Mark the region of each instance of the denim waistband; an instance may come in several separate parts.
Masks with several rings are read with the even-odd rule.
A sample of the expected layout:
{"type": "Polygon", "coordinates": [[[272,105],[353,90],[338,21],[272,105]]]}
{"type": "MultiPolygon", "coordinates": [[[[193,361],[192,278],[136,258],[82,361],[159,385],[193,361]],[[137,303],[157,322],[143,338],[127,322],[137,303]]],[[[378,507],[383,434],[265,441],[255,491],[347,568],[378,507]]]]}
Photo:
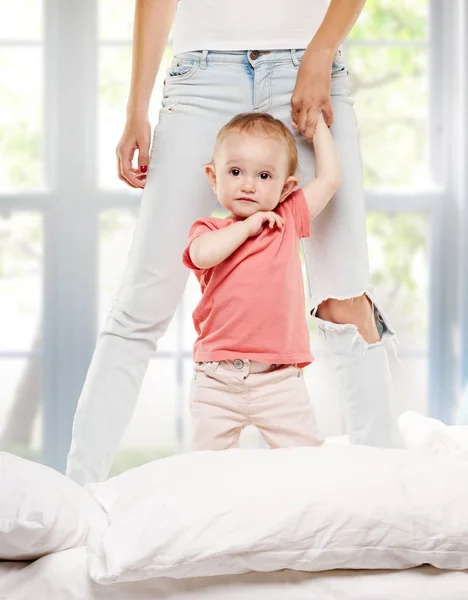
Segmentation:
{"type": "Polygon", "coordinates": [[[297,66],[306,49],[287,49],[285,50],[271,50],[267,51],[253,50],[229,51],[208,50],[190,51],[178,54],[175,58],[179,60],[185,60],[216,63],[234,63],[241,64],[267,62],[291,62],[297,66]]]}

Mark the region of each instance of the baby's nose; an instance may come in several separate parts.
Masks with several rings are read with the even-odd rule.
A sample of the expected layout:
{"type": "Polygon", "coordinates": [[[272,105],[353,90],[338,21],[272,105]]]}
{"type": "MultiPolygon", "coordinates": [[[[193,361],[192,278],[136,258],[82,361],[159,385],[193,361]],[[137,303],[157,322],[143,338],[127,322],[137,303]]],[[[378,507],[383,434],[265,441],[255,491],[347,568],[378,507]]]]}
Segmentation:
{"type": "Polygon", "coordinates": [[[253,181],[249,179],[245,179],[242,186],[245,191],[250,190],[250,191],[254,191],[255,187],[254,188],[254,183],[253,181]]]}

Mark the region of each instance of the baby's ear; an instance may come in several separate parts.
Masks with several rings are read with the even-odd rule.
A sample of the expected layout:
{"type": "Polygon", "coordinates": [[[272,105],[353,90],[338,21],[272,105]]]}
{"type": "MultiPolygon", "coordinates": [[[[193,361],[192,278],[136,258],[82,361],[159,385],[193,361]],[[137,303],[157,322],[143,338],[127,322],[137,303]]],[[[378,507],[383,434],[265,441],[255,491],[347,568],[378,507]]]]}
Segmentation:
{"type": "Polygon", "coordinates": [[[211,163],[209,163],[204,166],[205,175],[206,174],[207,176],[210,184],[214,192],[216,192],[216,175],[214,165],[211,163]]]}
{"type": "Polygon", "coordinates": [[[291,176],[289,177],[288,177],[283,186],[283,187],[280,198],[280,202],[283,202],[290,194],[298,184],[298,180],[295,176],[291,176]]]}

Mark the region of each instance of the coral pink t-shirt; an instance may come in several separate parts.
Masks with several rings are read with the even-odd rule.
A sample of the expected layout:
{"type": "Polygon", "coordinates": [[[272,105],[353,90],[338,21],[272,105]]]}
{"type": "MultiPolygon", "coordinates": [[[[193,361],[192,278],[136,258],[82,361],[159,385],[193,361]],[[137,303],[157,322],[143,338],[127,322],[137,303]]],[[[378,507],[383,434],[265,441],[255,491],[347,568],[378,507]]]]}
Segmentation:
{"type": "Polygon", "coordinates": [[[193,270],[201,286],[202,297],[193,314],[193,320],[198,337],[194,346],[194,362],[231,360],[239,357],[270,364],[297,364],[302,367],[312,363],[309,332],[305,312],[304,286],[299,252],[300,238],[310,236],[310,222],[308,208],[302,189],[296,189],[274,211],[284,219],[284,227],[270,229],[268,223],[258,236],[249,238],[235,251],[221,263],[209,269],[199,269],[191,262],[189,251],[191,243],[203,233],[229,226],[234,223],[236,219],[210,217],[198,219],[190,228],[188,245],[183,254],[183,263],[193,270]]]}

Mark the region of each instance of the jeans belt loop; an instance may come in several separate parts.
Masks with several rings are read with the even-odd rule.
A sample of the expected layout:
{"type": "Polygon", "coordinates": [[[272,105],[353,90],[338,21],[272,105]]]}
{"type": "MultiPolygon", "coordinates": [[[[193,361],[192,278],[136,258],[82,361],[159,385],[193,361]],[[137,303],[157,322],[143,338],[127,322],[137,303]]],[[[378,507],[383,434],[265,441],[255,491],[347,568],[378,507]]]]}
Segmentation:
{"type": "Polygon", "coordinates": [[[207,67],[207,60],[208,50],[204,50],[203,49],[202,54],[200,61],[200,69],[201,69],[205,70],[207,67]]]}
{"type": "Polygon", "coordinates": [[[291,49],[291,59],[295,67],[298,67],[300,63],[299,62],[298,57],[297,59],[296,49],[291,49]]]}

